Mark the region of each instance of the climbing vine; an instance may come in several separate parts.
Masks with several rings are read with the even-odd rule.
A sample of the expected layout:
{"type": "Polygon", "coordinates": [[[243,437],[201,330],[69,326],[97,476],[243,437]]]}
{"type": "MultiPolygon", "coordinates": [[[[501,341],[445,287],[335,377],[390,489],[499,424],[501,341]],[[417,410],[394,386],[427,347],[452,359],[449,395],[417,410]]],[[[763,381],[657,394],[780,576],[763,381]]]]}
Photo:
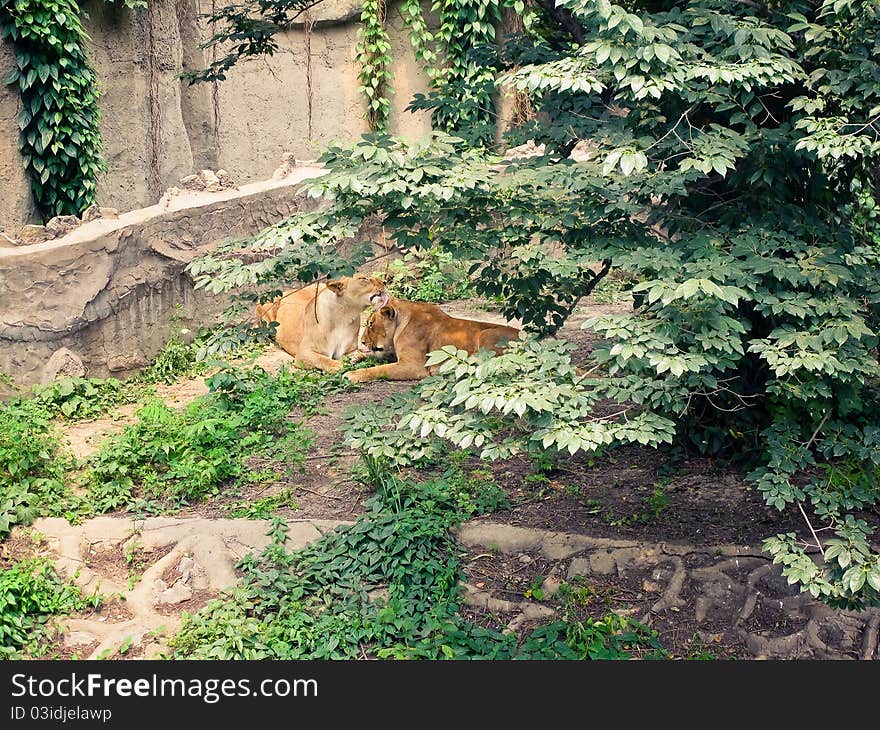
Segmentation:
{"type": "MultiPolygon", "coordinates": [[[[98,175],[105,170],[99,126],[98,89],[95,71],[89,60],[86,49],[87,36],[80,19],[80,8],[76,0],[0,0],[0,37],[12,42],[17,66],[4,78],[5,83],[18,85],[21,101],[21,109],[18,118],[21,154],[31,179],[31,190],[37,207],[45,217],[80,213],[95,202],[98,175]]],[[[130,8],[146,6],[146,0],[122,0],[130,8]]]]}
{"type": "MultiPolygon", "coordinates": [[[[417,93],[410,109],[431,109],[434,128],[464,136],[473,143],[482,144],[491,141],[495,116],[493,97],[496,92],[495,23],[500,22],[503,8],[512,8],[520,17],[528,14],[523,0],[434,0],[430,10],[438,15],[439,27],[432,33],[428,28],[421,0],[403,0],[400,11],[417,59],[421,62],[433,88],[428,96],[417,93]]],[[[366,0],[362,11],[358,60],[361,66],[360,82],[369,104],[368,117],[374,131],[386,131],[390,103],[385,93],[391,79],[388,35],[384,27],[385,0],[366,0]]]]}
{"type": "Polygon", "coordinates": [[[504,0],[435,0],[432,8],[439,14],[440,26],[433,38],[445,63],[431,72],[434,92],[423,106],[433,110],[432,119],[435,127],[450,132],[470,131],[473,135],[472,141],[491,139],[492,133],[491,125],[494,119],[493,98],[496,69],[490,59],[480,58],[495,40],[495,27],[492,21],[500,21],[504,0]]]}
{"type": "Polygon", "coordinates": [[[0,34],[12,42],[17,65],[4,79],[7,84],[18,84],[22,107],[19,113],[20,149],[31,180],[31,188],[35,203],[44,216],[80,213],[95,201],[98,175],[105,169],[101,156],[102,148],[98,124],[100,116],[95,72],[86,54],[86,35],[79,17],[79,8],[74,0],[0,0],[0,34]]]}
{"type": "Polygon", "coordinates": [[[390,40],[385,25],[386,7],[385,0],[364,0],[361,16],[361,26],[358,31],[357,61],[360,66],[359,79],[362,93],[366,96],[368,106],[366,116],[373,131],[387,132],[390,109],[390,101],[387,95],[391,74],[390,40]]]}

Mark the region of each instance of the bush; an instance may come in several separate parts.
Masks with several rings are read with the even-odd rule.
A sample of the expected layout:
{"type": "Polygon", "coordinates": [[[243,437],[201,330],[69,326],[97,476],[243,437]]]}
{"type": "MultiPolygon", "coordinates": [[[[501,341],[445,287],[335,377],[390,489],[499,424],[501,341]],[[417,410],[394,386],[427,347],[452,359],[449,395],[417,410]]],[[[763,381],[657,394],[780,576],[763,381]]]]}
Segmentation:
{"type": "Polygon", "coordinates": [[[70,492],[65,475],[66,470],[72,466],[72,459],[63,453],[54,426],[39,404],[31,401],[0,404],[0,539],[4,538],[15,524],[28,524],[39,515],[60,515],[73,508],[78,501],[70,492]]]}
{"type": "Polygon", "coordinates": [[[627,619],[595,625],[559,624],[526,636],[520,649],[516,637],[474,625],[459,617],[461,572],[458,551],[449,531],[464,519],[499,505],[502,500],[484,476],[467,475],[455,464],[441,476],[426,482],[403,481],[379,469],[376,496],[367,501],[367,512],[352,525],[342,526],[299,552],[285,552],[286,525],[277,518],[272,524],[270,545],[258,556],[250,555],[237,566],[245,573],[243,583],[227,597],[212,601],[196,615],[186,617],[180,632],[169,642],[176,658],[215,659],[349,659],[363,656],[364,651],[380,658],[592,658],[602,656],[630,656],[625,649],[640,642],[627,619]],[[566,635],[560,650],[559,633],[566,635]]]}
{"type": "Polygon", "coordinates": [[[535,345],[517,380],[478,359],[438,352],[432,362],[445,364],[446,383],[432,382],[408,425],[465,446],[469,437],[490,458],[528,447],[573,452],[633,441],[655,445],[673,440],[753,466],[750,477],[771,507],[805,517],[802,533],[774,536],[764,544],[787,578],[830,604],[855,608],[880,604],[880,553],[872,540],[878,501],[880,368],[880,209],[878,193],[880,73],[874,41],[880,33],[880,9],[874,0],[830,0],[761,4],[713,0],[662,3],[562,0],[534,11],[539,17],[495,59],[509,69],[502,81],[526,96],[537,113],[515,133],[544,147],[543,155],[508,161],[441,134],[414,143],[375,134],[347,147],[331,147],[321,159],[331,172],[311,182],[310,193],[330,201],[319,213],[296,216],[259,235],[260,251],[273,253],[255,263],[226,249],[196,266],[199,279],[215,291],[261,278],[263,272],[299,274],[303,265],[292,253],[302,239],[317,243],[380,212],[391,237],[404,251],[437,248],[456,259],[480,261],[471,276],[476,294],[502,298],[502,313],[538,336],[555,336],[575,308],[614,269],[634,275],[635,313],[597,318],[586,324],[602,337],[585,368],[606,378],[560,376],[557,344],[535,345]],[[601,394],[619,405],[611,414],[595,407],[601,394]],[[585,139],[591,154],[573,159],[569,154],[585,139]],[[544,404],[544,389],[565,413],[564,418],[544,404]],[[808,551],[824,556],[815,566],[808,551]]]}
{"type": "Polygon", "coordinates": [[[259,368],[244,370],[227,365],[206,380],[210,393],[181,410],[170,408],[158,400],[149,403],[137,413],[138,420],[120,434],[110,437],[91,460],[88,474],[90,503],[98,513],[135,504],[136,500],[155,500],[173,507],[218,494],[224,483],[240,478],[246,473],[245,462],[249,456],[276,452],[280,443],[284,443],[286,463],[300,465],[313,438],[300,424],[288,422],[286,416],[293,407],[300,407],[307,412],[315,407],[322,397],[336,387],[345,388],[343,379],[281,368],[275,376],[259,368]]]}
{"type": "Polygon", "coordinates": [[[0,570],[0,659],[20,659],[23,651],[29,654],[39,654],[41,642],[49,635],[46,624],[52,616],[80,611],[100,605],[101,600],[99,596],[84,597],[76,586],[61,579],[54,570],[50,562],[43,558],[34,558],[13,564],[8,568],[0,570]]]}
{"type": "Polygon", "coordinates": [[[387,281],[389,290],[394,297],[407,300],[438,303],[465,297],[471,293],[467,267],[463,262],[453,259],[452,255],[434,247],[424,252],[409,252],[402,258],[394,261],[388,266],[387,281]]]}
{"type": "Polygon", "coordinates": [[[80,420],[98,417],[118,406],[135,402],[147,394],[149,389],[136,380],[124,382],[114,378],[103,379],[91,378],[66,377],[57,380],[48,385],[38,385],[33,388],[34,399],[51,417],[60,416],[68,420],[80,420]]]}

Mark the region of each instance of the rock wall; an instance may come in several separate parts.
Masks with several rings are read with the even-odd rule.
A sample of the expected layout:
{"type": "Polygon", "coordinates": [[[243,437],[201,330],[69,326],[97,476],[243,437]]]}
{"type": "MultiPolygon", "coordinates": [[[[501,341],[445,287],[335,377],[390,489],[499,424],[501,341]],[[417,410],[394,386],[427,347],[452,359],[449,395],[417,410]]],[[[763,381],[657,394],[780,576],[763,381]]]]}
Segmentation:
{"type": "Polygon", "coordinates": [[[65,348],[81,361],[87,377],[123,376],[144,366],[168,341],[172,315],[192,329],[217,322],[229,300],[195,290],[183,267],[197,255],[229,237],[249,235],[300,210],[312,209],[318,202],[301,194],[297,182],[323,173],[318,167],[300,167],[285,179],[265,181],[215,193],[183,193],[165,198],[161,204],[123,214],[118,218],[87,222],[58,239],[11,248],[0,248],[0,372],[12,376],[18,386],[39,382],[49,374],[45,369],[52,355],[65,348]]]}
{"type": "Polygon", "coordinates": [[[16,229],[32,217],[33,211],[28,179],[18,151],[19,133],[17,118],[20,106],[19,96],[17,87],[2,83],[2,79],[14,65],[15,61],[11,46],[6,40],[0,40],[0,233],[5,229],[16,229]]]}
{"type": "MultiPolygon", "coordinates": [[[[225,168],[241,184],[269,178],[283,152],[293,152],[299,159],[313,159],[330,140],[352,140],[367,131],[355,57],[359,0],[325,0],[313,10],[314,26],[308,35],[301,24],[278,36],[279,50],[274,56],[240,63],[223,83],[188,85],[178,74],[205,66],[207,53],[198,46],[210,36],[204,17],[219,0],[151,0],[148,8],[136,11],[102,0],[85,0],[86,27],[101,89],[102,131],[108,170],[99,187],[99,204],[129,211],[155,203],[163,191],[184,176],[203,168],[225,168]]],[[[15,230],[34,216],[18,151],[17,92],[14,87],[0,86],[0,229],[15,230]]],[[[427,80],[414,54],[401,20],[398,2],[391,2],[387,14],[394,59],[392,132],[417,137],[430,130],[428,115],[403,111],[415,92],[427,90],[427,80]]],[[[8,45],[0,45],[0,78],[4,77],[14,61],[8,45]]]]}

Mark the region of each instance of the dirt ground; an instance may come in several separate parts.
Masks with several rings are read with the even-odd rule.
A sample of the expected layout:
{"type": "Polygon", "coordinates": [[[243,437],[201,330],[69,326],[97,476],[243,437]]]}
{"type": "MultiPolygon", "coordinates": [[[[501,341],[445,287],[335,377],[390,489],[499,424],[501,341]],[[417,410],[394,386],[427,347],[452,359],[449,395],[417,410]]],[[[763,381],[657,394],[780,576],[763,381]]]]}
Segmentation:
{"type": "MultiPolygon", "coordinates": [[[[519,632],[556,618],[598,619],[612,611],[652,627],[671,658],[817,658],[877,658],[880,611],[851,612],[832,610],[790,587],[760,548],[763,539],[777,533],[804,530],[800,521],[768,509],[735,465],[632,446],[601,455],[561,458],[550,471],[539,473],[523,458],[489,464],[473,459],[466,468],[486,470],[507,495],[509,507],[464,525],[459,531],[466,615],[480,625],[519,632]]],[[[303,419],[316,436],[303,468],[270,483],[250,486],[161,519],[115,514],[72,528],[57,520],[39,520],[33,529],[40,535],[35,543],[19,530],[0,547],[0,560],[35,552],[51,556],[84,586],[111,586],[125,601],[112,600],[91,615],[70,618],[53,656],[161,657],[164,638],[178,625],[183,611],[194,611],[235,582],[234,562],[265,543],[265,521],[231,518],[230,507],[289,490],[293,503],[276,511],[299,530],[292,539],[299,546],[361,513],[370,491],[351,473],[357,458],[342,442],[343,412],[410,387],[409,383],[373,382],[356,391],[330,396],[320,411],[303,419]]],[[[107,431],[117,431],[132,418],[130,410],[96,422],[77,424],[66,431],[79,457],[92,451],[107,431]]],[[[593,304],[580,307],[561,334],[578,343],[578,358],[590,350],[593,335],[579,324],[595,314],[624,311],[626,306],[593,304]]],[[[178,407],[205,391],[200,379],[169,386],[163,396],[178,407]]],[[[445,307],[452,314],[501,321],[498,316],[459,301],[445,307]]],[[[269,370],[291,360],[286,353],[273,349],[257,361],[269,370]]]]}

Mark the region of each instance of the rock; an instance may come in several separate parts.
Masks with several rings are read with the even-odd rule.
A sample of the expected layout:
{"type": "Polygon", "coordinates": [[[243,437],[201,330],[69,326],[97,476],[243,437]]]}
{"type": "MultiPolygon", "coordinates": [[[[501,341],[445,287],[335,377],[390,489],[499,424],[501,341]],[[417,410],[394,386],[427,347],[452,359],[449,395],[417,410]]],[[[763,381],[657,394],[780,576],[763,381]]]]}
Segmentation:
{"type": "Polygon", "coordinates": [[[519,557],[519,562],[523,564],[527,564],[531,563],[533,559],[528,555],[526,554],[521,554],[519,557]]]}
{"type": "Polygon", "coordinates": [[[169,208],[172,198],[180,195],[183,191],[178,187],[174,186],[167,189],[158,201],[158,205],[160,205],[164,208],[169,208]]]}
{"type": "Polygon", "coordinates": [[[576,576],[583,576],[590,575],[591,571],[590,560],[587,558],[579,558],[572,559],[567,574],[567,578],[570,579],[576,576]]]}
{"type": "Polygon", "coordinates": [[[508,613],[516,610],[517,604],[507,600],[495,598],[490,592],[480,590],[469,584],[465,584],[465,591],[464,600],[467,605],[485,609],[493,612],[508,613]]]}
{"type": "Polygon", "coordinates": [[[54,217],[47,222],[46,229],[52,233],[55,237],[59,237],[63,236],[72,230],[80,226],[82,222],[77,216],[71,215],[64,215],[54,217]]]}
{"type": "Polygon", "coordinates": [[[305,25],[306,16],[314,23],[314,27],[319,28],[343,24],[361,16],[362,10],[362,0],[326,0],[311,7],[306,14],[301,15],[291,22],[291,27],[299,29],[305,25]]]}
{"type": "Polygon", "coordinates": [[[597,551],[590,556],[590,569],[592,573],[603,575],[611,575],[617,570],[617,562],[615,556],[608,551],[597,551]]]}
{"type": "Polygon", "coordinates": [[[563,581],[554,575],[549,575],[543,582],[541,588],[545,595],[545,596],[550,597],[554,595],[558,592],[563,581]]]}
{"type": "Polygon", "coordinates": [[[547,606],[531,603],[521,603],[522,616],[526,619],[539,619],[551,617],[555,615],[555,610],[547,606]]]}
{"type": "Polygon", "coordinates": [[[221,169],[216,172],[216,175],[224,189],[230,189],[236,187],[235,183],[232,179],[228,172],[224,169],[221,169]]]}
{"type": "Polygon", "coordinates": [[[66,348],[60,348],[50,357],[43,369],[40,380],[41,384],[48,385],[56,379],[60,377],[83,377],[85,374],[85,367],[80,357],[70,350],[66,348]]]}
{"type": "Polygon", "coordinates": [[[190,557],[185,556],[180,559],[178,566],[178,569],[180,573],[180,581],[185,584],[190,584],[195,566],[194,560],[190,557]]]}
{"type": "Polygon", "coordinates": [[[205,189],[205,183],[200,174],[192,174],[180,179],[179,184],[180,188],[187,190],[201,191],[205,189]]]}
{"type": "Polygon", "coordinates": [[[44,226],[40,225],[26,225],[20,229],[14,237],[19,245],[29,245],[43,242],[54,238],[54,234],[44,226]]]}
{"type": "Polygon", "coordinates": [[[297,161],[293,152],[283,153],[280,166],[275,170],[272,176],[273,179],[283,179],[290,175],[296,167],[297,161]]]}
{"type": "Polygon", "coordinates": [[[384,603],[387,603],[389,596],[389,590],[386,586],[381,588],[378,588],[371,591],[367,594],[370,603],[374,603],[380,600],[384,603]]]}
{"type": "Polygon", "coordinates": [[[72,631],[64,636],[64,645],[68,647],[87,646],[97,641],[97,637],[90,633],[85,631],[72,631]]]}
{"type": "Polygon", "coordinates": [[[147,359],[141,352],[134,352],[132,353],[127,353],[110,356],[107,361],[107,367],[110,372],[127,371],[143,367],[147,364],[147,359]]]}
{"type": "Polygon", "coordinates": [[[226,170],[218,170],[216,173],[209,169],[204,169],[195,174],[189,175],[181,179],[178,184],[180,188],[187,191],[203,192],[219,192],[226,189],[234,188],[235,184],[226,170]]]}
{"type": "Polygon", "coordinates": [[[588,161],[594,157],[596,149],[596,144],[589,140],[579,140],[576,144],[569,155],[569,158],[576,162],[584,162],[588,161]]]}
{"type": "Polygon", "coordinates": [[[94,204],[85,210],[82,216],[83,222],[90,222],[103,219],[119,219],[119,212],[116,208],[108,207],[100,207],[96,204],[94,204]]]}
{"type": "Polygon", "coordinates": [[[217,192],[222,191],[223,187],[217,175],[213,171],[207,169],[200,171],[199,176],[204,183],[204,190],[207,192],[217,192]]]}
{"type": "Polygon", "coordinates": [[[96,204],[91,204],[82,214],[82,222],[89,222],[103,218],[100,207],[96,204]]]}
{"type": "Polygon", "coordinates": [[[164,590],[156,596],[155,604],[178,604],[188,600],[193,596],[193,589],[179,580],[172,586],[164,590]]]}
{"type": "Polygon", "coordinates": [[[508,149],[504,155],[504,159],[511,160],[520,159],[537,156],[545,154],[545,144],[536,145],[533,140],[529,141],[521,145],[508,149]]]}

